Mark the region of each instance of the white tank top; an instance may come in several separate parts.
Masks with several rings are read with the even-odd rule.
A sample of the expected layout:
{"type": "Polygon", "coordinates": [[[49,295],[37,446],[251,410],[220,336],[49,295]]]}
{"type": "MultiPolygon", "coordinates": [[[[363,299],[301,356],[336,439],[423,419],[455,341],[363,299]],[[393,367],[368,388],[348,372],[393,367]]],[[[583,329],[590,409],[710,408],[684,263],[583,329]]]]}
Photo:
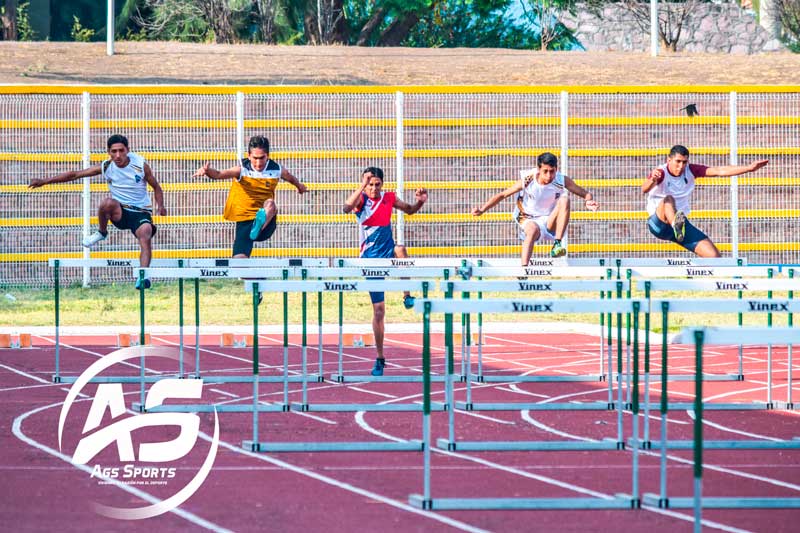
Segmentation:
{"type": "Polygon", "coordinates": [[[120,168],[110,159],[103,162],[101,166],[103,176],[107,183],[113,199],[117,200],[120,204],[150,210],[152,206],[144,175],[144,169],[145,161],[143,157],[133,152],[128,153],[129,162],[126,167],[120,168]]]}
{"type": "Polygon", "coordinates": [[[661,183],[654,186],[647,194],[647,210],[649,215],[655,215],[658,204],[668,195],[672,195],[675,200],[676,211],[681,211],[687,215],[691,213],[691,196],[695,186],[695,177],[688,164],[686,165],[682,174],[678,176],[672,176],[667,169],[667,165],[664,164],[657,168],[662,170],[665,176],[661,183]]]}
{"type": "Polygon", "coordinates": [[[558,172],[552,182],[546,185],[540,184],[537,179],[538,168],[520,171],[522,189],[519,193],[515,205],[514,216],[515,221],[522,215],[528,217],[548,216],[553,210],[559,198],[566,193],[564,175],[558,172]]]}

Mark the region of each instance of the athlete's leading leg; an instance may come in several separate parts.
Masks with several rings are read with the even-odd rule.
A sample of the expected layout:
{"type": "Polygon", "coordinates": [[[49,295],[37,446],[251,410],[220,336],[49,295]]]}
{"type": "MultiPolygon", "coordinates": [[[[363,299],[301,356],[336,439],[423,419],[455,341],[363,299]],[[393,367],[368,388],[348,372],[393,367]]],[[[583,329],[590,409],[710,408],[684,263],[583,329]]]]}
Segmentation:
{"type": "Polygon", "coordinates": [[[521,266],[528,266],[532,253],[534,243],[538,241],[541,234],[538,225],[531,219],[527,219],[523,221],[522,227],[524,232],[524,237],[521,249],[521,266]]]}

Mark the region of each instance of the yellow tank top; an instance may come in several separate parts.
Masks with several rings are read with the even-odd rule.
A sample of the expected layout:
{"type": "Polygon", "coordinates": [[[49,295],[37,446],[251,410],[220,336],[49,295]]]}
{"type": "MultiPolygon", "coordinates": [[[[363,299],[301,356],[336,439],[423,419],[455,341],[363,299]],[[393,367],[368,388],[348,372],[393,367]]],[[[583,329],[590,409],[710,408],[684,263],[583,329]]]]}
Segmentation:
{"type": "Polygon", "coordinates": [[[281,173],[281,166],[276,162],[269,160],[264,170],[260,172],[253,170],[249,159],[242,159],[240,176],[233,181],[227,199],[223,215],[226,220],[235,222],[253,220],[257,212],[267,200],[274,199],[276,189],[281,173]]]}

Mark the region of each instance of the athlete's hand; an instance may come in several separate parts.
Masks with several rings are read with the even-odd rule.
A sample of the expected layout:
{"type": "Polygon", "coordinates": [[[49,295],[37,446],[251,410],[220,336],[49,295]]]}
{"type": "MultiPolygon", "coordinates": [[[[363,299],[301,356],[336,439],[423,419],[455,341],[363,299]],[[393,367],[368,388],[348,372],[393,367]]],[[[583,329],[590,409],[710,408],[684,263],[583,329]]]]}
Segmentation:
{"type": "Polygon", "coordinates": [[[210,163],[207,162],[194,173],[192,177],[195,178],[195,177],[199,177],[208,176],[207,172],[210,167],[210,163]]]}
{"type": "Polygon", "coordinates": [[[660,184],[663,180],[665,176],[664,171],[660,168],[654,168],[649,177],[650,180],[657,184],[660,184]]]}
{"type": "Polygon", "coordinates": [[[767,160],[760,160],[753,162],[749,167],[749,171],[752,172],[760,169],[767,165],[769,161],[767,160]]]}
{"type": "Polygon", "coordinates": [[[423,204],[428,201],[428,193],[426,189],[424,188],[418,188],[415,192],[415,198],[418,203],[423,204]]]}
{"type": "Polygon", "coordinates": [[[167,215],[167,211],[165,207],[163,206],[159,206],[157,210],[157,215],[160,216],[165,216],[167,215]]]}
{"type": "Polygon", "coordinates": [[[586,200],[585,203],[586,208],[590,210],[591,211],[596,211],[600,208],[598,202],[593,199],[589,199],[591,200],[586,200]]]}
{"type": "Polygon", "coordinates": [[[46,184],[46,180],[42,179],[34,179],[29,183],[28,188],[33,189],[38,188],[46,184]]]}
{"type": "Polygon", "coordinates": [[[298,182],[297,189],[298,194],[302,194],[301,195],[307,192],[308,192],[308,188],[302,183],[298,182]]]}
{"type": "Polygon", "coordinates": [[[477,207],[472,210],[472,215],[478,217],[476,216],[480,216],[485,212],[479,207],[477,207]]]}

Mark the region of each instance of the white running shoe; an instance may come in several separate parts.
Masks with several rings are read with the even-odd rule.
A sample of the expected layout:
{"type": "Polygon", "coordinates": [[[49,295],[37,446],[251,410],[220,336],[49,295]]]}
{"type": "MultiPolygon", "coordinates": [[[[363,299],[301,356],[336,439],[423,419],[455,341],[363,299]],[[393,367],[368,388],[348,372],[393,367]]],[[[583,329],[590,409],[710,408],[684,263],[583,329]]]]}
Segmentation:
{"type": "Polygon", "coordinates": [[[82,242],[82,246],[89,248],[93,247],[97,243],[107,238],[107,235],[104,235],[98,231],[95,231],[94,233],[84,238],[82,242]]]}

